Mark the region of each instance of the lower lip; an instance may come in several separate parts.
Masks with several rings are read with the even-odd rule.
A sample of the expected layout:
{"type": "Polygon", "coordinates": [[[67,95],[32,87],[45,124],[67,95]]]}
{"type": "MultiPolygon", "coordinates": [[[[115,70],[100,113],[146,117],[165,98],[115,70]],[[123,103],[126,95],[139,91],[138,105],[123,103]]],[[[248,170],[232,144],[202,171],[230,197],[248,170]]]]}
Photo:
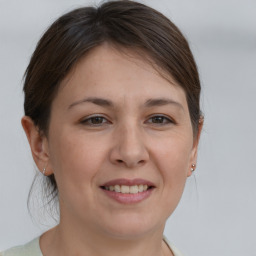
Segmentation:
{"type": "Polygon", "coordinates": [[[112,191],[102,189],[105,194],[109,197],[120,203],[125,204],[133,204],[138,203],[148,198],[151,194],[153,190],[154,189],[151,189],[141,192],[133,194],[128,194],[120,193],[112,191]]]}

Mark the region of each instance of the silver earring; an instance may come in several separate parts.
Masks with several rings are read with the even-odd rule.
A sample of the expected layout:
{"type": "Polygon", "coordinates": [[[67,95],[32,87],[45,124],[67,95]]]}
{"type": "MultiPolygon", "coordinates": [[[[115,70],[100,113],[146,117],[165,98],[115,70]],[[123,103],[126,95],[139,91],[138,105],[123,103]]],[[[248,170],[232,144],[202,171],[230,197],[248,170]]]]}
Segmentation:
{"type": "Polygon", "coordinates": [[[193,164],[192,165],[191,172],[195,171],[195,166],[197,165],[193,164]]]}
{"type": "Polygon", "coordinates": [[[44,167],[42,173],[45,177],[46,167],[44,167]]]}

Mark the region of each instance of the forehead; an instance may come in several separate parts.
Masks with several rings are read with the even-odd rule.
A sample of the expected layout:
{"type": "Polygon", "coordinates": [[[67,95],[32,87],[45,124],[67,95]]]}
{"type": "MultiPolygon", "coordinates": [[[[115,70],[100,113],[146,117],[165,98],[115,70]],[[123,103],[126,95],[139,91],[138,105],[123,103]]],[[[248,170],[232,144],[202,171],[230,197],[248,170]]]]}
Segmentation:
{"type": "Polygon", "coordinates": [[[169,96],[179,99],[183,104],[186,103],[184,91],[174,80],[171,76],[163,72],[145,55],[145,58],[140,54],[132,50],[121,48],[117,48],[109,44],[104,44],[93,49],[77,63],[70,73],[61,83],[58,97],[73,98],[73,100],[79,100],[82,96],[95,97],[110,97],[116,100],[125,98],[131,100],[137,98],[147,98],[169,96]]]}

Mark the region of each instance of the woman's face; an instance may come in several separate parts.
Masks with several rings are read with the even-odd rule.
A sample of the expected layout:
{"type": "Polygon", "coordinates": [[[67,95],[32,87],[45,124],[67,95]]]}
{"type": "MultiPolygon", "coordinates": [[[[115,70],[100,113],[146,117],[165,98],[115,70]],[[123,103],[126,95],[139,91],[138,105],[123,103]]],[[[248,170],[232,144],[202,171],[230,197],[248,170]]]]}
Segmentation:
{"type": "Polygon", "coordinates": [[[150,64],[134,54],[125,50],[121,52],[105,44],[91,51],[76,67],[62,83],[58,93],[53,102],[48,137],[44,142],[47,153],[49,157],[47,169],[53,171],[58,185],[60,203],[61,221],[75,221],[79,225],[84,225],[93,231],[99,231],[112,236],[135,236],[162,229],[168,216],[173,212],[179,201],[183,191],[186,179],[190,174],[191,164],[195,163],[197,143],[193,139],[193,133],[186,100],[185,94],[180,86],[172,84],[162,77],[158,73],[150,64]]]}

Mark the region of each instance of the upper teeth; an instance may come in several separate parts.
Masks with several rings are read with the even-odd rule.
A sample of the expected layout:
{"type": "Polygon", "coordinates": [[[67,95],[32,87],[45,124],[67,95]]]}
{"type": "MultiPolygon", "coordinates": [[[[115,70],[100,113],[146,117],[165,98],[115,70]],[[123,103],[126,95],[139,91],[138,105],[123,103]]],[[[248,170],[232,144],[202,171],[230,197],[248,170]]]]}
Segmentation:
{"type": "Polygon", "coordinates": [[[104,188],[107,190],[114,191],[120,193],[127,193],[125,194],[129,193],[133,194],[145,191],[148,189],[148,185],[135,185],[131,186],[123,185],[116,185],[112,186],[105,186],[104,188]]]}

